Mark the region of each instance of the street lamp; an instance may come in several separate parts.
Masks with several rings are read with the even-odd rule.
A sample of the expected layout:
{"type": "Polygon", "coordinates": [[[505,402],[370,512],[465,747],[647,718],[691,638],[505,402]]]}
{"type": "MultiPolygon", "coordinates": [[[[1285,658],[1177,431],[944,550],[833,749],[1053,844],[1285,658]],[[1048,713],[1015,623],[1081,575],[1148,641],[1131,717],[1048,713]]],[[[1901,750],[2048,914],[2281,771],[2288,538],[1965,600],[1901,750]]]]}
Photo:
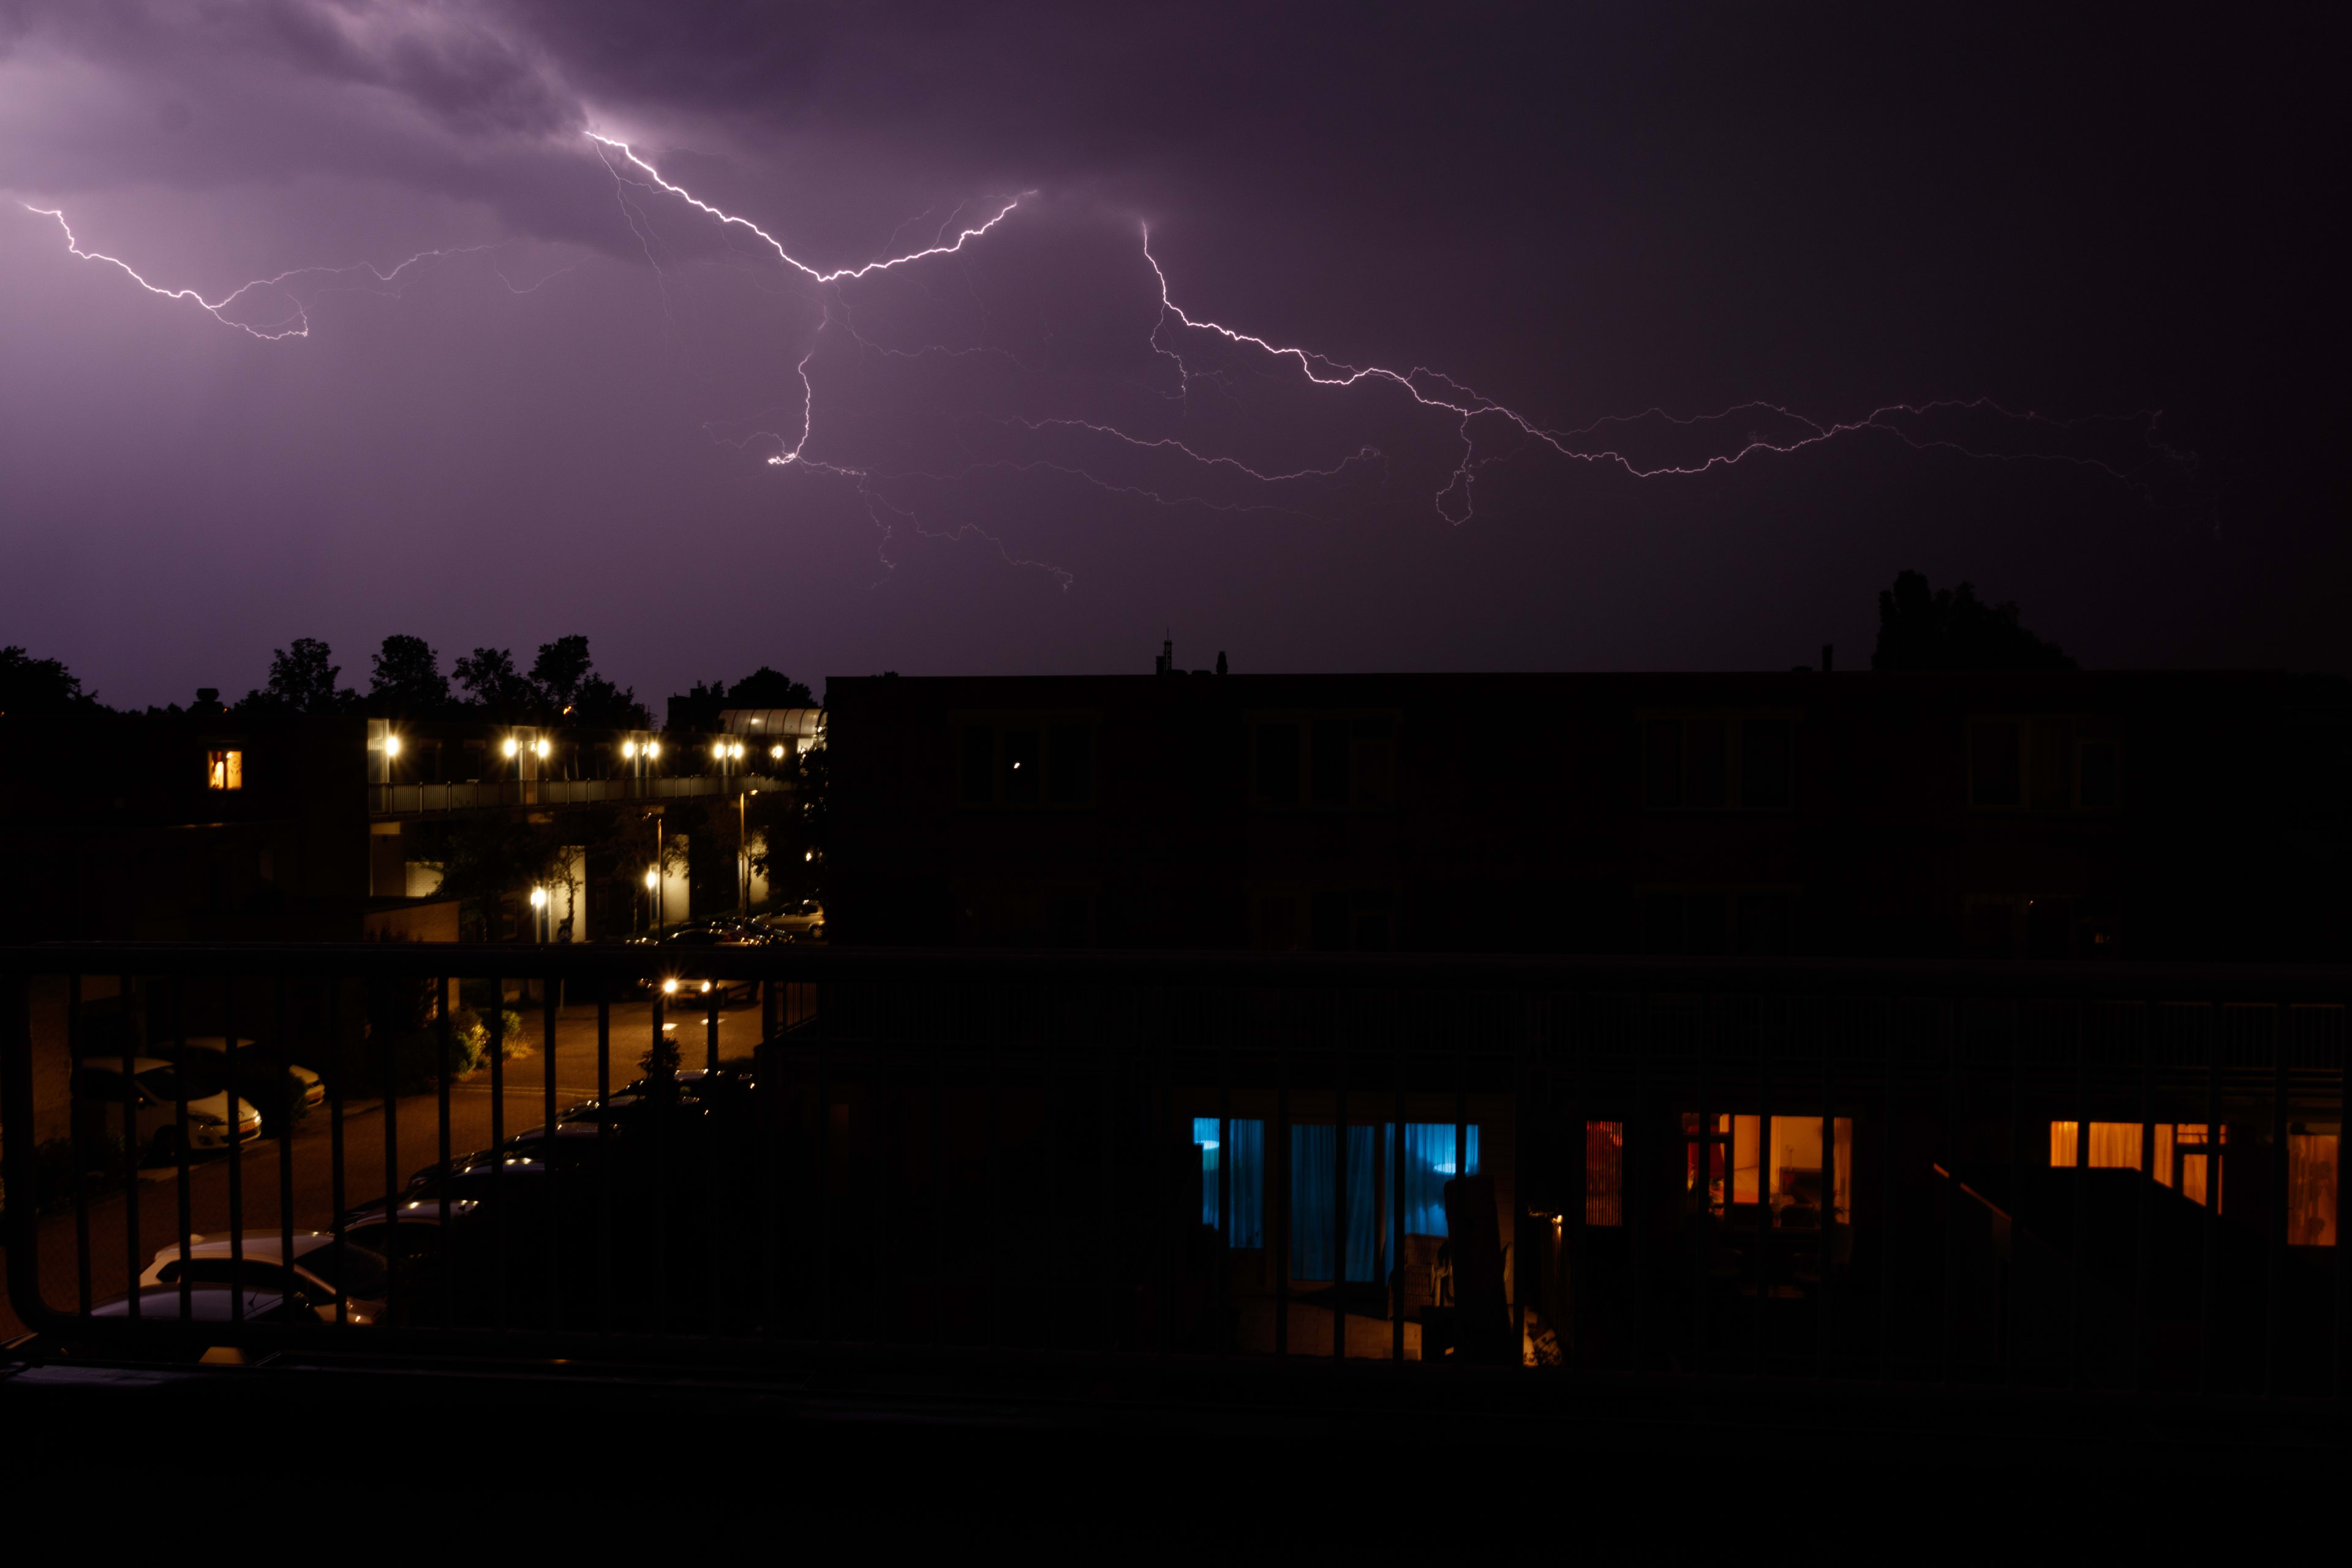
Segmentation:
{"type": "Polygon", "coordinates": [[[536,940],[542,943],[546,941],[545,927],[546,911],[549,901],[548,890],[543,887],[534,887],[530,889],[530,901],[534,911],[536,940]]]}
{"type": "Polygon", "coordinates": [[[654,908],[654,902],[657,893],[659,881],[659,873],[656,868],[648,868],[644,875],[644,882],[647,891],[646,913],[650,923],[654,908]]]}

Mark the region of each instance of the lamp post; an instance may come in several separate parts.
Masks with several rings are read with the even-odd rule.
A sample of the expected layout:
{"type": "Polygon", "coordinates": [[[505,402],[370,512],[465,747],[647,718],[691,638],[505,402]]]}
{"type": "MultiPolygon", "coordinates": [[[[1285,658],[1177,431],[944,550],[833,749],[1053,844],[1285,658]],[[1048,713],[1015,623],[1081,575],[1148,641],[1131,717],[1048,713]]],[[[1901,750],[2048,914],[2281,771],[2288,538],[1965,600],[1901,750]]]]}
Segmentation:
{"type": "MultiPolygon", "coordinates": [[[[652,921],[659,890],[660,875],[657,860],[656,866],[646,870],[644,880],[647,892],[647,901],[646,908],[648,922],[652,921]]],[[[656,854],[658,857],[658,832],[657,828],[656,854]]]]}

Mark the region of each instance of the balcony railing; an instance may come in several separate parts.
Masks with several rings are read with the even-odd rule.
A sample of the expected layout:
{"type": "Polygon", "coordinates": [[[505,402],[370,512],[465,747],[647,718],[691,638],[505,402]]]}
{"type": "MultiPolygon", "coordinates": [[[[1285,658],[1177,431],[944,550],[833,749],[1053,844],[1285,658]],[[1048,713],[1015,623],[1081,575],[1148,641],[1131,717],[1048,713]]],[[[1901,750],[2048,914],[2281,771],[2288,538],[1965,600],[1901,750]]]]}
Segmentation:
{"type": "Polygon", "coordinates": [[[1004,1352],[1491,1363],[1541,1374],[1753,1373],[1824,1380],[2298,1396],[2344,1394],[2351,1290],[2336,1162],[2347,1116],[2345,970],[902,952],[808,949],[509,948],[63,946],[2,952],[9,1293],[16,1318],[66,1353],[173,1354],[216,1346],[602,1358],[857,1343],[862,1354],[1004,1352]],[[187,1137],[197,1079],[141,1065],[199,1036],[240,1040],[250,1083],[312,1068],[327,1094],[305,1122],[259,1091],[266,1137],[236,1153],[187,1137]],[[41,1080],[74,1083],[69,1131],[41,1143],[41,1080]],[[2194,1186],[2156,1159],[2158,1129],[2203,1164],[2194,1186]],[[137,1101],[96,1093],[144,1074],[165,1089],[137,1101]]]}
{"type": "Polygon", "coordinates": [[[376,816],[423,815],[498,807],[571,805],[611,801],[657,800],[733,795],[783,787],[783,780],[751,773],[694,776],[573,780],[553,779],[530,780],[513,779],[464,783],[369,784],[369,811],[376,816]]]}

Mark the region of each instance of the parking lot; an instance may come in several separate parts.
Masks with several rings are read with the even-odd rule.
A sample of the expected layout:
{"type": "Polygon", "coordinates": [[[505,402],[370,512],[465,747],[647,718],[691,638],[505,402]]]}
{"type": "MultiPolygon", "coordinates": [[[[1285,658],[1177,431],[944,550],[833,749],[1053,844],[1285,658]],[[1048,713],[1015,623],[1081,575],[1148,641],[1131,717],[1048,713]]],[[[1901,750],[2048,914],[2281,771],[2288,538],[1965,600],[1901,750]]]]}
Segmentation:
{"type": "MultiPolygon", "coordinates": [[[[88,1289],[93,1302],[127,1289],[132,1274],[177,1238],[180,1200],[176,1164],[148,1165],[129,1186],[91,1197],[88,1215],[88,1289]],[[132,1247],[130,1227],[135,1201],[138,1239],[132,1247]]],[[[283,1180],[284,1147],[278,1139],[257,1139],[238,1155],[245,1229],[268,1231],[281,1224],[281,1199],[289,1184],[295,1229],[326,1229],[336,1213],[331,1115],[322,1105],[307,1118],[291,1139],[290,1184],[283,1180]]],[[[509,1135],[543,1123],[551,1074],[558,1110],[599,1094],[596,1009],[583,1005],[560,1008],[553,1053],[541,1049],[540,1014],[534,1006],[523,1011],[532,1054],[506,1062],[503,1125],[509,1135]]],[[[385,1194],[385,1104],[378,1100],[347,1102],[343,1121],[342,1195],[346,1208],[385,1194]]],[[[80,1228],[71,1210],[45,1218],[39,1229],[45,1300],[61,1310],[74,1310],[81,1288],[80,1228]]],[[[399,1098],[393,1109],[399,1141],[393,1166],[399,1182],[440,1157],[438,1093],[430,1091],[399,1098]]],[[[488,1063],[450,1088],[448,1150],[457,1155],[492,1143],[494,1100],[488,1063]]],[[[226,1154],[192,1160],[187,1196],[190,1230],[203,1235],[229,1227],[231,1166],[226,1154]]],[[[612,1006],[607,1083],[616,1089],[637,1078],[652,1031],[649,1003],[612,1006]]],[[[718,1027],[721,1058],[748,1057],[759,1042],[761,1016],[756,1005],[722,1008],[718,1027]]],[[[677,1009],[667,1028],[687,1067],[700,1066],[707,1049],[706,1023],[698,1009],[677,1009]]],[[[0,1300],[0,1338],[14,1338],[25,1326],[0,1300]]]]}

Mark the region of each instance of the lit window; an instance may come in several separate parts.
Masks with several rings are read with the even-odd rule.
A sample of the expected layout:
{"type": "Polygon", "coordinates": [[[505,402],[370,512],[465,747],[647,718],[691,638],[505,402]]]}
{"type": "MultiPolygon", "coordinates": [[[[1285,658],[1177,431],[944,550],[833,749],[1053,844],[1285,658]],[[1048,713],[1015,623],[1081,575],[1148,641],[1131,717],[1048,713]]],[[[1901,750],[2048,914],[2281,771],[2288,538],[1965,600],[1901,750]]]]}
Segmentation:
{"type": "Polygon", "coordinates": [[[241,750],[215,750],[208,752],[207,771],[208,788],[215,790],[241,790],[243,786],[243,757],[241,750]]]}
{"type": "Polygon", "coordinates": [[[1217,1117],[1192,1119],[1192,1139],[1200,1150],[1202,1184],[1202,1224],[1224,1231],[1228,1245],[1239,1248],[1263,1247],[1264,1121],[1255,1120],[1230,1120],[1230,1163],[1226,1162],[1227,1150],[1221,1146],[1217,1117]],[[1219,1184],[1221,1163],[1228,1169],[1232,1208],[1230,1224],[1221,1224],[1219,1184]]]}
{"type": "MultiPolygon", "coordinates": [[[[1696,1190],[1705,1171],[1708,1207],[1723,1213],[1727,1164],[1732,1205],[1755,1205],[1759,1200],[1759,1165],[1774,1223],[1788,1227],[1816,1227],[1822,1223],[1824,1174],[1822,1118],[1776,1116],[1770,1119],[1769,1163],[1759,1161],[1763,1119],[1753,1115],[1718,1114],[1712,1134],[1702,1139],[1697,1115],[1685,1112],[1683,1119],[1686,1148],[1686,1190],[1696,1190]]],[[[1850,1223],[1852,1211],[1853,1125],[1850,1118],[1834,1119],[1830,1191],[1832,1223],[1850,1223]]]]}
{"type": "MultiPolygon", "coordinates": [[[[2217,1209],[2221,1208],[2221,1173],[2217,1169],[2206,1123],[2155,1123],[2152,1157],[2145,1167],[2158,1184],[2173,1189],[2193,1204],[2205,1205],[2210,1193],[2217,1209]]],[[[2090,1126],[2090,1138],[2084,1163],[2088,1168],[2142,1169],[2142,1127],[2137,1123],[2094,1122],[2090,1126]]],[[[2053,1121],[2050,1125],[2050,1159],[2053,1169],[2071,1169],[2076,1163],[2077,1123],[2053,1121]]],[[[2219,1129],[2219,1142],[2227,1152],[2228,1130],[2225,1124],[2219,1129]]]]}
{"type": "Polygon", "coordinates": [[[2340,1130],[2324,1131],[2297,1126],[2288,1134],[2288,1196],[2287,1239],[2291,1245],[2331,1247],[2336,1245],[2337,1187],[2340,1152],[2340,1130]]]}
{"type": "Polygon", "coordinates": [[[1622,1166],[1623,1163],[1623,1124],[1612,1121],[1587,1121],[1585,1131],[1585,1224],[1591,1226],[1622,1226],[1623,1223],[1622,1166]]]}

